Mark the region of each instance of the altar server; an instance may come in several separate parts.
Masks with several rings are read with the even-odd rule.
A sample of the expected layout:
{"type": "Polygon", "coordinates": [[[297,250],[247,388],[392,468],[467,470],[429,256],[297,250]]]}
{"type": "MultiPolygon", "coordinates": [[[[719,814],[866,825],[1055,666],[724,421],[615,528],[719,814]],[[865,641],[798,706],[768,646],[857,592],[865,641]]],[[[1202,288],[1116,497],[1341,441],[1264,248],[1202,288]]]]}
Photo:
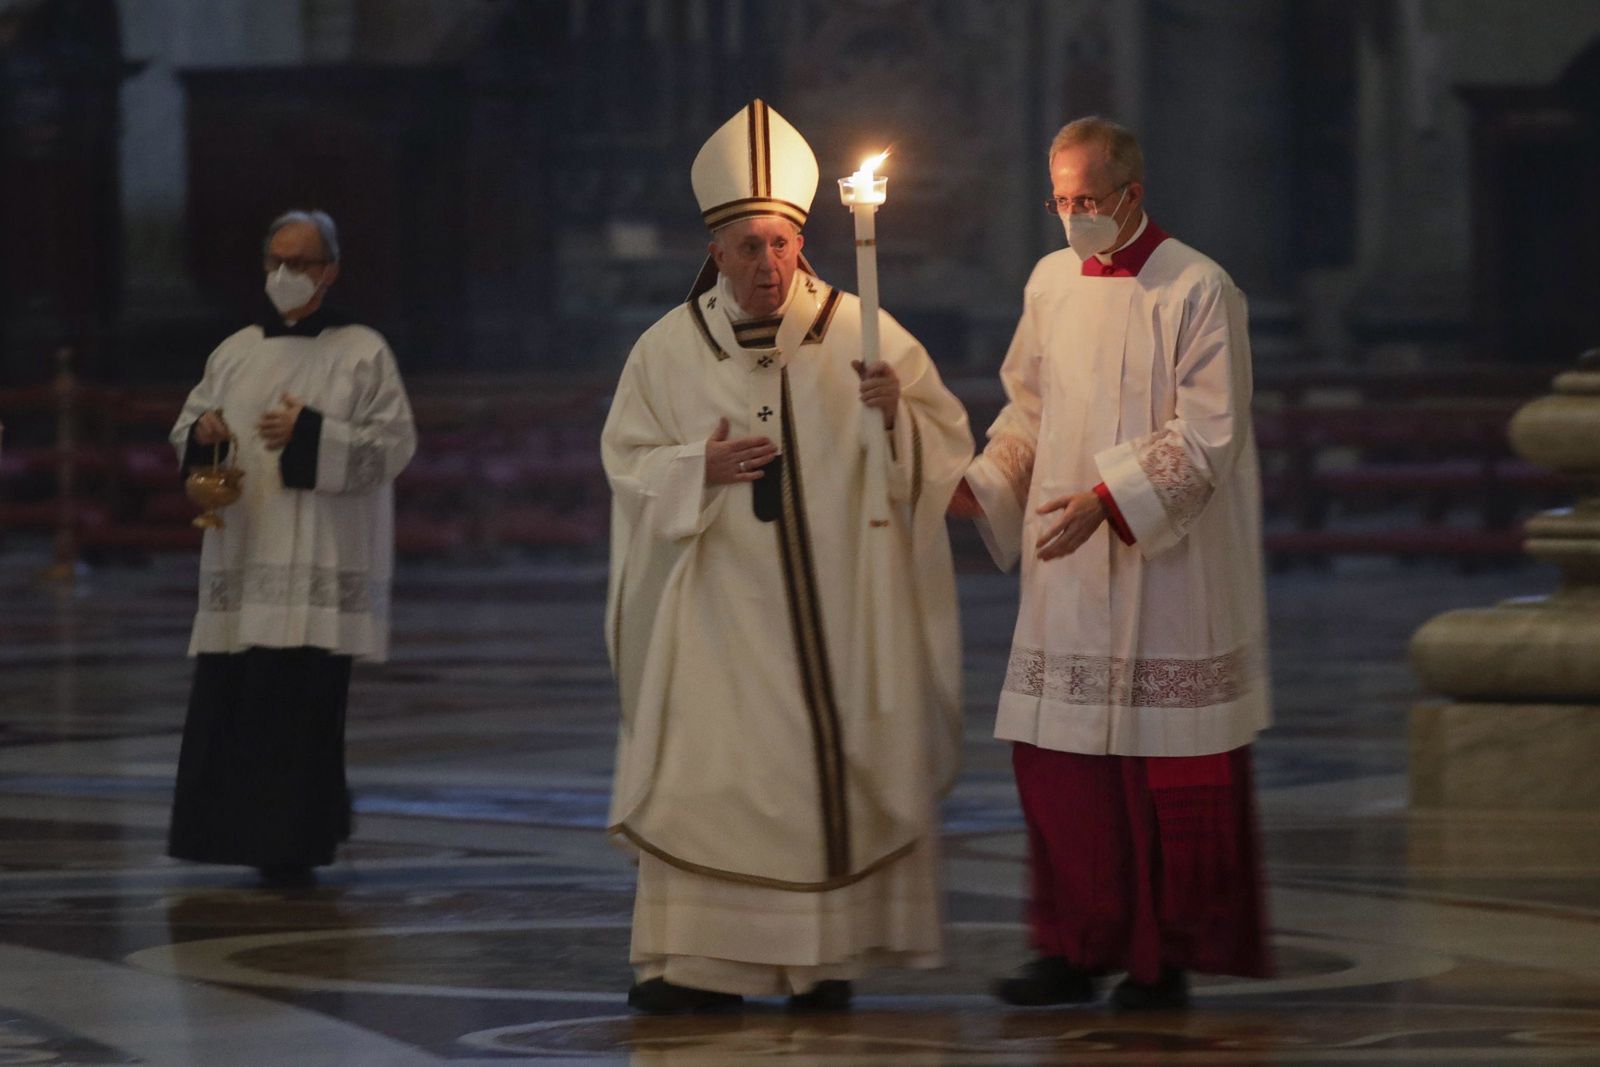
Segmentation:
{"type": "Polygon", "coordinates": [[[1011,1004],[1072,1003],[1095,998],[1097,975],[1126,972],[1112,999],[1122,1009],[1183,1007],[1190,970],[1259,977],[1268,969],[1249,745],[1270,719],[1260,528],[1260,485],[1250,417],[1251,369],[1244,296],[1218,264],[1162,231],[1143,211],[1143,155],[1131,132],[1096,117],[1064,126],[1049,148],[1050,210],[1060,217],[1070,246],[1040,260],[1025,287],[1023,313],[1000,373],[1008,399],[951,510],[973,516],[1002,567],[1022,560],[1021,601],[995,734],[1013,744],[1013,761],[1029,838],[1031,939],[1038,958],[994,991],[1011,1004]]]}
{"type": "Polygon", "coordinates": [[[183,859],[254,866],[269,884],[306,884],[350,833],[350,805],[343,760],[346,701],[353,659],[387,657],[393,545],[392,483],[416,450],[412,412],[392,354],[382,335],[323,305],[338,275],[340,251],[335,223],[325,213],[294,211],[272,222],[262,251],[266,298],[258,321],[228,337],[210,356],[170,435],[185,470],[229,452],[244,471],[242,499],[222,512],[225,528],[206,530],[200,561],[199,603],[189,648],[197,663],[181,749],[169,841],[169,854],[183,859]]]}

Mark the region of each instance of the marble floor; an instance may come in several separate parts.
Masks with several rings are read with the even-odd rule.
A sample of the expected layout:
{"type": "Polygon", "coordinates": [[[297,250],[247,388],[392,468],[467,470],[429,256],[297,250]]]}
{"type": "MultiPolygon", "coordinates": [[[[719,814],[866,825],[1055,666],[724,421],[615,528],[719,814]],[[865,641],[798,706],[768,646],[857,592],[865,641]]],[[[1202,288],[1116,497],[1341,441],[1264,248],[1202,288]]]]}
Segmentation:
{"type": "Polygon", "coordinates": [[[945,810],[950,966],[934,974],[878,974],[861,982],[853,1014],[791,1019],[775,1001],[730,1018],[643,1019],[624,1007],[631,867],[601,839],[616,713],[601,641],[603,570],[593,559],[545,559],[496,565],[406,564],[398,584],[394,662],[357,670],[348,743],[358,822],[355,836],[315,890],[257,890],[246,870],[180,864],[161,855],[189,667],[183,655],[195,564],[184,557],[88,573],[69,591],[38,585],[39,552],[12,542],[0,567],[0,1064],[325,1067],[524,1064],[1030,1067],[1059,1064],[1600,1064],[1600,817],[1418,813],[1407,810],[1405,713],[1417,690],[1403,657],[1408,634],[1434,611],[1549,588],[1553,576],[1532,566],[1467,575],[1448,565],[1367,563],[1276,575],[1271,586],[1279,724],[1256,750],[1279,976],[1267,982],[1201,981],[1190,1013],[1125,1017],[1103,1009],[1008,1011],[983,995],[989,979],[1025,958],[1020,912],[1023,843],[1005,749],[988,738],[1015,598],[1010,578],[963,574],[969,705],[965,771],[945,810]]]}

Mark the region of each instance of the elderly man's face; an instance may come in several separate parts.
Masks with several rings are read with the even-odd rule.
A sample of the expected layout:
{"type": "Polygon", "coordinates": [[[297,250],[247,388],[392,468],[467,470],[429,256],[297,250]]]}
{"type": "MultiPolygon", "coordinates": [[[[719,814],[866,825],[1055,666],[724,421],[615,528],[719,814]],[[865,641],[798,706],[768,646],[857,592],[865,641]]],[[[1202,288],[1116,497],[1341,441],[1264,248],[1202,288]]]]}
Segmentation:
{"type": "Polygon", "coordinates": [[[263,263],[265,271],[270,274],[285,265],[291,272],[305,274],[324,288],[332,283],[338,272],[338,264],[330,261],[318,230],[310,222],[294,222],[280,228],[270,240],[263,263]]]}
{"type": "Polygon", "coordinates": [[[804,242],[803,237],[790,222],[777,218],[765,217],[733,223],[719,231],[710,246],[710,253],[720,273],[728,279],[735,299],[744,310],[755,316],[771,315],[781,306],[788,293],[804,242]]]}

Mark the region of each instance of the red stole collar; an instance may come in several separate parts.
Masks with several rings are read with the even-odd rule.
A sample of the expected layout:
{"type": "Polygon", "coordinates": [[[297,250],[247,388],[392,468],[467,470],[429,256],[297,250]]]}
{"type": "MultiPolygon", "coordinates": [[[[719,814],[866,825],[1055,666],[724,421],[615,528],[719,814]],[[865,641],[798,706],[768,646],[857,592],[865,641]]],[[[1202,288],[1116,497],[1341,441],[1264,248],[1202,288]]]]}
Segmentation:
{"type": "Polygon", "coordinates": [[[1092,277],[1133,277],[1138,275],[1159,244],[1170,237],[1151,220],[1147,219],[1144,231],[1132,242],[1113,254],[1109,265],[1103,264],[1098,257],[1092,256],[1082,263],[1082,275],[1092,277]]]}

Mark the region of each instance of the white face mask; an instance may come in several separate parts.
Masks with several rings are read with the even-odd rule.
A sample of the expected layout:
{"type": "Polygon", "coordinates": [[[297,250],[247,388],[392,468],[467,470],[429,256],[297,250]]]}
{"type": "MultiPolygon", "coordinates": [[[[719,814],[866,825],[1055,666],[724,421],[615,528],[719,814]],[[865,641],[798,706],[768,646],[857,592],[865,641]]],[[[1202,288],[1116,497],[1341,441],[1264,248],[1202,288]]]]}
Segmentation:
{"type": "Polygon", "coordinates": [[[1059,215],[1072,251],[1082,260],[1086,260],[1091,256],[1105,252],[1111,248],[1121,227],[1114,217],[1125,199],[1127,190],[1125,188],[1115,207],[1111,212],[1104,214],[1072,213],[1059,215]]]}
{"type": "Polygon", "coordinates": [[[280,265],[276,270],[266,276],[265,291],[269,299],[280,314],[286,314],[304,306],[312,300],[318,290],[318,283],[305,274],[290,271],[287,265],[280,265]]]}

